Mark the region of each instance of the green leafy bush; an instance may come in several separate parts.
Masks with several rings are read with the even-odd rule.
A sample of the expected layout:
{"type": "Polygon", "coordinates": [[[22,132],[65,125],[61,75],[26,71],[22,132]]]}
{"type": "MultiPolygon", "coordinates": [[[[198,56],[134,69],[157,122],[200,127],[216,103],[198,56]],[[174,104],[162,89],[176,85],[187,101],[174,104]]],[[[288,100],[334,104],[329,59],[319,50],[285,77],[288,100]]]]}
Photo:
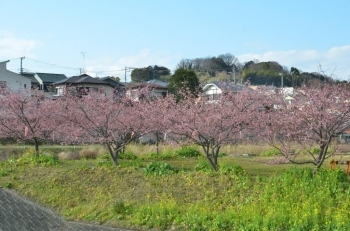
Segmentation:
{"type": "Polygon", "coordinates": [[[317,148],[313,147],[315,148],[311,148],[310,152],[313,154],[318,154],[320,150],[321,149],[317,148]]]}
{"type": "Polygon", "coordinates": [[[177,172],[175,168],[168,164],[164,162],[151,162],[145,169],[145,173],[148,175],[156,175],[158,176],[170,174],[177,172]]]}
{"type": "Polygon", "coordinates": [[[97,165],[97,166],[102,167],[111,167],[112,166],[112,162],[110,160],[106,160],[100,159],[102,160],[98,160],[97,165]]]}
{"type": "Polygon", "coordinates": [[[125,151],[127,152],[122,153],[119,155],[119,159],[129,160],[133,160],[137,159],[137,157],[134,153],[130,151],[125,151]]]}
{"type": "Polygon", "coordinates": [[[0,169],[0,177],[5,176],[6,176],[10,173],[8,171],[0,169]]]}
{"type": "Polygon", "coordinates": [[[219,167],[219,172],[226,174],[243,175],[247,174],[246,173],[244,169],[239,165],[234,164],[232,165],[223,165],[219,167]]]}
{"type": "Polygon", "coordinates": [[[38,157],[34,157],[31,161],[42,166],[54,166],[59,164],[59,161],[58,157],[54,156],[40,155],[38,157]]]}
{"type": "Polygon", "coordinates": [[[183,157],[197,157],[201,156],[201,154],[199,150],[195,147],[191,146],[184,146],[182,147],[178,150],[176,152],[177,155],[183,157]]]}
{"type": "Polygon", "coordinates": [[[209,162],[205,160],[201,160],[195,167],[196,172],[197,171],[206,172],[211,172],[213,171],[212,167],[209,162]]]}
{"type": "Polygon", "coordinates": [[[270,149],[265,151],[261,153],[260,152],[260,156],[267,156],[267,157],[269,156],[273,156],[281,154],[281,152],[279,150],[275,149],[270,149]]]}
{"type": "Polygon", "coordinates": [[[111,160],[112,159],[110,155],[111,154],[105,154],[98,156],[98,158],[96,159],[101,160],[111,160]]]}
{"type": "Polygon", "coordinates": [[[48,155],[39,153],[40,154],[35,155],[35,151],[33,149],[29,149],[24,152],[23,156],[15,160],[13,159],[8,160],[8,163],[18,165],[23,165],[28,164],[44,166],[54,166],[59,165],[60,161],[59,161],[58,157],[52,155],[48,155]]]}
{"type": "Polygon", "coordinates": [[[5,188],[11,189],[13,186],[14,185],[10,182],[5,182],[3,186],[5,188]]]}
{"type": "Polygon", "coordinates": [[[113,204],[113,213],[117,214],[117,218],[120,219],[121,219],[126,215],[130,214],[132,210],[132,206],[127,204],[123,202],[117,202],[113,204]]]}
{"type": "Polygon", "coordinates": [[[167,160],[172,159],[177,155],[172,152],[166,151],[168,152],[162,152],[158,154],[156,153],[151,153],[144,155],[139,158],[142,160],[167,160]]]}

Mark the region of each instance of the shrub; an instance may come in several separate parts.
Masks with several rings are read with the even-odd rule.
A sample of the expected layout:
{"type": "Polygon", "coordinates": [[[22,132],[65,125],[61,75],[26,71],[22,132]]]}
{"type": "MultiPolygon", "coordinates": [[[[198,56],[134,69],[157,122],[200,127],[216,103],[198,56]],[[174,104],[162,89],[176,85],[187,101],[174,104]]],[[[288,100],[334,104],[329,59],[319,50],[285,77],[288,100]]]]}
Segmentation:
{"type": "Polygon", "coordinates": [[[149,175],[155,175],[159,176],[168,174],[172,174],[172,173],[176,172],[176,169],[170,165],[164,162],[151,162],[145,169],[145,173],[149,175]]]}
{"type": "Polygon", "coordinates": [[[213,169],[209,162],[205,160],[201,160],[195,167],[196,172],[197,171],[208,172],[212,172],[213,170],[213,169]]]}
{"type": "Polygon", "coordinates": [[[96,159],[98,154],[98,151],[96,149],[92,148],[85,148],[81,150],[80,153],[79,152],[81,158],[90,159],[96,159]]]}
{"type": "Polygon", "coordinates": [[[120,154],[119,157],[119,159],[129,160],[133,160],[137,159],[137,156],[131,151],[125,151],[125,152],[120,154]]]}
{"type": "Polygon", "coordinates": [[[167,151],[167,152],[162,153],[164,152],[158,154],[153,152],[142,156],[140,158],[145,160],[149,159],[156,160],[166,160],[174,158],[176,155],[175,153],[167,151]]]}
{"type": "Polygon", "coordinates": [[[23,165],[28,164],[44,166],[55,166],[59,164],[59,160],[58,157],[51,155],[42,154],[40,153],[36,155],[34,149],[29,149],[25,151],[22,157],[17,159],[17,160],[10,159],[8,162],[11,164],[15,163],[17,165],[23,165]]]}
{"type": "Polygon", "coordinates": [[[260,156],[273,156],[281,154],[281,152],[279,150],[275,149],[271,149],[267,150],[263,152],[260,153],[260,156]]]}
{"type": "Polygon", "coordinates": [[[58,155],[58,158],[61,160],[77,160],[81,158],[79,153],[75,152],[67,151],[62,151],[64,152],[60,152],[58,155]]]}
{"type": "Polygon", "coordinates": [[[195,147],[191,146],[185,146],[181,147],[178,151],[177,149],[176,154],[182,157],[197,157],[201,156],[201,154],[199,150],[195,147]]]}
{"type": "Polygon", "coordinates": [[[108,167],[112,166],[112,162],[109,160],[101,160],[103,159],[99,160],[97,163],[97,166],[102,167],[108,167]]]}
{"type": "Polygon", "coordinates": [[[40,155],[38,157],[34,157],[32,161],[42,166],[54,166],[59,164],[59,160],[58,157],[54,156],[40,155]]]}
{"type": "Polygon", "coordinates": [[[133,208],[129,205],[128,205],[123,202],[117,202],[113,204],[113,212],[118,215],[118,218],[122,218],[122,217],[131,213],[131,208],[133,208]]]}
{"type": "Polygon", "coordinates": [[[243,175],[247,174],[246,173],[244,169],[239,165],[234,164],[232,165],[223,165],[219,167],[219,172],[226,174],[243,175]]]}
{"type": "Polygon", "coordinates": [[[9,175],[9,172],[12,172],[12,169],[7,169],[9,170],[1,169],[0,167],[0,177],[1,177],[9,175]]]}
{"type": "Polygon", "coordinates": [[[310,152],[313,154],[318,154],[320,150],[321,149],[317,148],[313,147],[315,148],[311,148],[310,152]]]}
{"type": "Polygon", "coordinates": [[[11,189],[13,186],[14,185],[10,182],[5,182],[3,186],[5,188],[11,189]]]}
{"type": "Polygon", "coordinates": [[[105,154],[98,156],[99,161],[100,160],[111,160],[112,159],[109,153],[107,154],[105,154]]]}

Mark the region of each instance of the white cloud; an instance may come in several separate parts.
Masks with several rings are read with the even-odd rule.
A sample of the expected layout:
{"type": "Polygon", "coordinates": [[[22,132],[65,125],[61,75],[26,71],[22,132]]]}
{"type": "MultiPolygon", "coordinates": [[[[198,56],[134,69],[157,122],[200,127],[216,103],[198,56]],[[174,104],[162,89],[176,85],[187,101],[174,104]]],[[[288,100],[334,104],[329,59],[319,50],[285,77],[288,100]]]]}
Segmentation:
{"type": "MultiPolygon", "coordinates": [[[[104,76],[111,75],[116,76],[125,77],[125,73],[124,68],[127,67],[132,67],[139,68],[156,65],[160,66],[164,66],[171,69],[175,66],[179,59],[179,57],[172,55],[166,52],[153,52],[148,49],[144,49],[135,54],[120,58],[116,60],[112,58],[107,57],[100,59],[89,61],[88,60],[86,69],[88,74],[92,76],[96,76],[96,71],[98,76],[104,76]]],[[[130,72],[127,72],[127,81],[131,80],[129,79],[130,72]]]]}
{"type": "Polygon", "coordinates": [[[350,45],[346,45],[339,47],[334,47],[326,51],[308,50],[302,50],[274,51],[270,51],[263,54],[255,54],[253,53],[243,54],[238,57],[241,62],[244,62],[256,59],[260,61],[275,61],[279,63],[284,66],[291,67],[295,67],[303,71],[308,72],[316,72],[321,71],[320,66],[327,75],[331,75],[335,78],[340,79],[347,79],[350,75],[350,45]]]}
{"type": "Polygon", "coordinates": [[[11,34],[7,32],[3,32],[1,33],[0,34],[0,60],[4,60],[21,57],[22,56],[29,56],[33,57],[34,55],[32,52],[37,48],[43,45],[38,42],[33,40],[24,39],[22,38],[18,38],[11,34]]]}

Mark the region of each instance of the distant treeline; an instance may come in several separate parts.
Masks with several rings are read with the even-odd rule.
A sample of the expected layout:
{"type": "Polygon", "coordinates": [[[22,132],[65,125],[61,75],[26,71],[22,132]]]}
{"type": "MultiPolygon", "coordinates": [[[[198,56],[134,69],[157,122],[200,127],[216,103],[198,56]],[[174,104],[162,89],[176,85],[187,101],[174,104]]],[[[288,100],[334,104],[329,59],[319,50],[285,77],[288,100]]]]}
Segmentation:
{"type": "MultiPolygon", "coordinates": [[[[195,71],[201,83],[205,83],[219,80],[224,81],[233,81],[241,83],[249,83],[253,85],[274,85],[279,87],[283,84],[284,87],[300,86],[304,84],[311,84],[319,82],[337,82],[333,79],[322,72],[305,72],[295,67],[288,68],[274,61],[260,62],[257,60],[241,63],[234,55],[228,53],[217,56],[191,59],[183,59],[177,64],[176,69],[183,69],[195,71]]],[[[137,68],[132,71],[131,76],[132,82],[144,82],[153,79],[157,79],[165,81],[169,81],[171,77],[170,69],[162,66],[155,65],[142,68],[137,68]]]]}

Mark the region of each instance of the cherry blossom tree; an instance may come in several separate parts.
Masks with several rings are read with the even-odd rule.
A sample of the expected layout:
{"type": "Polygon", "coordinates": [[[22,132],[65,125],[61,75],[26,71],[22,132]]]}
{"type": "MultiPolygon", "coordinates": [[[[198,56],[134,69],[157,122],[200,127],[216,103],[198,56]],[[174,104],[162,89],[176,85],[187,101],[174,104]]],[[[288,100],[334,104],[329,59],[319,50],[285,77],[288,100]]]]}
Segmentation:
{"type": "Polygon", "coordinates": [[[42,92],[34,90],[32,91],[28,91],[14,92],[8,89],[2,89],[0,96],[0,132],[2,137],[8,137],[13,138],[27,142],[34,142],[35,152],[37,154],[39,150],[39,144],[46,139],[50,137],[51,133],[55,130],[58,124],[55,118],[55,102],[46,98],[42,92]]]}
{"type": "Polygon", "coordinates": [[[330,157],[335,152],[336,138],[350,128],[350,91],[346,85],[339,85],[322,84],[315,86],[307,86],[297,89],[292,101],[286,101],[284,96],[280,94],[275,95],[271,102],[275,105],[275,109],[269,110],[261,117],[261,125],[263,125],[265,131],[261,137],[271,145],[277,149],[287,158],[294,163],[311,163],[318,169],[324,162],[324,160],[330,157]],[[298,158],[300,154],[310,154],[311,159],[304,159],[298,158]],[[332,145],[332,153],[330,149],[332,145]]]}
{"type": "Polygon", "coordinates": [[[118,156],[123,149],[132,141],[141,135],[145,132],[144,119],[144,115],[141,102],[134,102],[126,98],[120,99],[116,99],[111,96],[91,92],[88,95],[81,98],[74,96],[69,96],[62,100],[61,101],[61,116],[65,119],[66,123],[64,127],[71,136],[79,137],[79,140],[90,141],[88,142],[95,143],[97,142],[107,146],[114,165],[118,165],[118,156]]]}
{"type": "Polygon", "coordinates": [[[184,96],[182,101],[177,103],[172,99],[165,100],[157,102],[159,106],[154,106],[158,111],[162,111],[161,115],[166,115],[163,120],[158,117],[158,123],[163,124],[167,131],[180,137],[190,142],[200,145],[203,149],[206,157],[214,170],[218,170],[218,157],[221,146],[225,144],[235,144],[246,139],[246,135],[250,133],[253,129],[252,122],[259,113],[259,108],[261,105],[261,98],[258,93],[248,89],[244,90],[236,94],[229,92],[224,93],[219,101],[211,102],[206,101],[205,95],[200,96],[202,100],[184,96]]]}

